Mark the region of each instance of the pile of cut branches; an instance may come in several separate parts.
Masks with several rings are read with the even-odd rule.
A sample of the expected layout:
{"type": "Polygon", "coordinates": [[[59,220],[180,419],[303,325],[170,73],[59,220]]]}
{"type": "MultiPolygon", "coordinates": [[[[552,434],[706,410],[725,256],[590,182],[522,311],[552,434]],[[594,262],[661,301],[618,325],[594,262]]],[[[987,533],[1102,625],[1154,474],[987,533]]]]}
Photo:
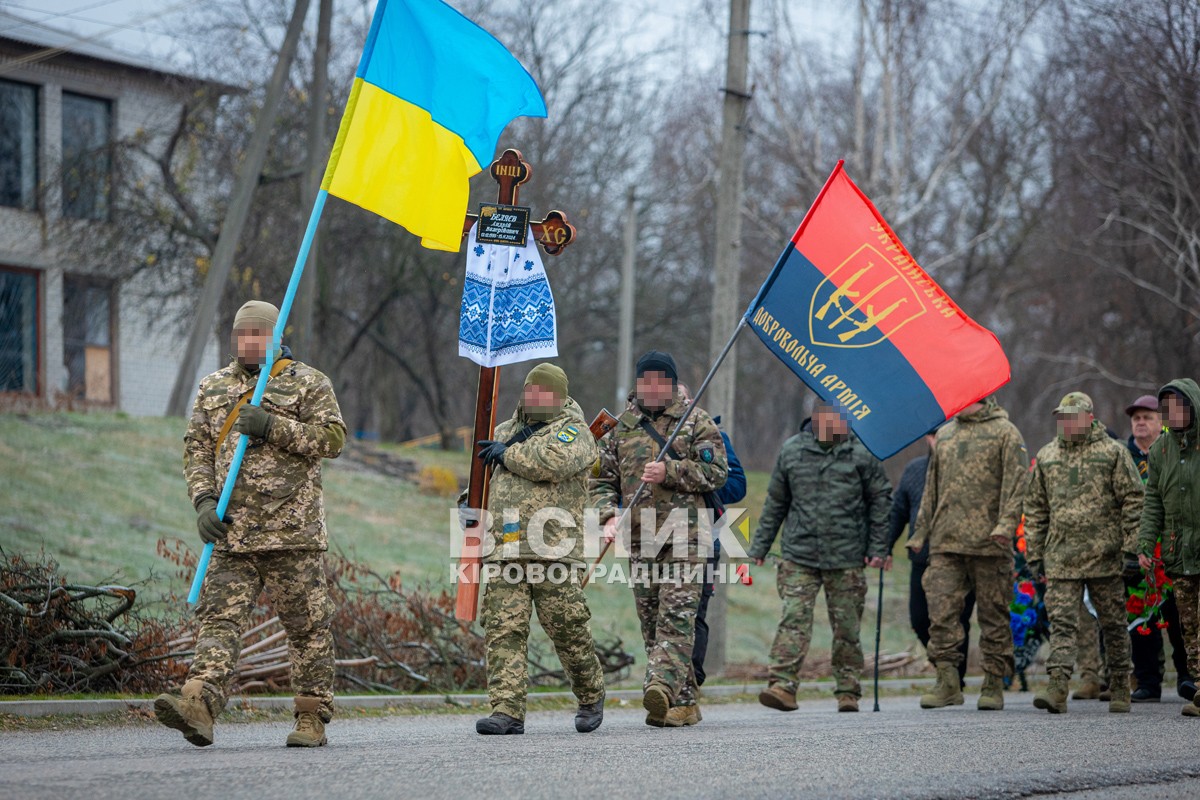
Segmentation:
{"type": "Polygon", "coordinates": [[[138,594],[133,588],[117,585],[91,585],[69,582],[58,573],[57,563],[43,555],[33,559],[0,551],[0,693],[22,694],[41,693],[108,692],[136,693],[154,691],[183,674],[168,643],[179,634],[181,624],[143,616],[134,609],[138,594]]]}
{"type": "MultiPolygon", "coordinates": [[[[155,606],[171,609],[163,618],[146,615],[138,606],[135,589],[116,585],[87,585],[68,582],[51,559],[9,555],[0,550],[0,694],[55,694],[85,692],[153,693],[180,685],[194,656],[197,629],[181,597],[171,595],[155,606]]],[[[454,597],[445,591],[405,590],[398,574],[385,577],[360,564],[330,553],[325,562],[330,594],[337,610],[333,623],[336,659],[337,691],[430,692],[480,691],[486,687],[484,638],[479,628],[454,617],[454,597]]],[[[289,691],[288,635],[263,594],[253,610],[229,687],[230,694],[289,691]]],[[[566,679],[555,658],[534,648],[530,654],[530,683],[536,685],[564,684],[566,679]]],[[[178,568],[178,576],[191,579],[198,557],[183,541],[162,539],[157,552],[178,568]]],[[[596,645],[605,673],[625,674],[634,659],[617,640],[596,645]]]]}

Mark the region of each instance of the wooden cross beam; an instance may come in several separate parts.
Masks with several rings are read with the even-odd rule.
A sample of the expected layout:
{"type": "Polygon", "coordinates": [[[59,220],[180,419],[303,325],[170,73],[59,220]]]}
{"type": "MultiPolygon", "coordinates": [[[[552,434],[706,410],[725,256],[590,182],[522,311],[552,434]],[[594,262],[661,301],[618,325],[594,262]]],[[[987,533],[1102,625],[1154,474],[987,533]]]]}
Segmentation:
{"type": "MultiPolygon", "coordinates": [[[[469,523],[464,531],[464,544],[460,560],[459,579],[456,583],[456,618],[466,621],[475,621],[477,614],[482,537],[486,533],[479,519],[469,523]]],[[[491,166],[489,172],[498,184],[497,203],[504,205],[516,205],[519,197],[519,187],[530,179],[533,171],[517,149],[507,149],[491,166]]],[[[480,367],[472,442],[493,439],[495,425],[495,407],[499,384],[499,367],[480,367]]],[[[575,240],[577,231],[561,211],[551,210],[544,219],[530,223],[536,241],[548,255],[557,255],[575,240]]],[[[480,459],[472,457],[468,489],[468,507],[472,509],[487,509],[489,471],[480,459]]],[[[478,220],[478,214],[467,214],[464,222],[463,235],[467,236],[478,220]]],[[[472,445],[471,454],[478,455],[472,445]]]]}

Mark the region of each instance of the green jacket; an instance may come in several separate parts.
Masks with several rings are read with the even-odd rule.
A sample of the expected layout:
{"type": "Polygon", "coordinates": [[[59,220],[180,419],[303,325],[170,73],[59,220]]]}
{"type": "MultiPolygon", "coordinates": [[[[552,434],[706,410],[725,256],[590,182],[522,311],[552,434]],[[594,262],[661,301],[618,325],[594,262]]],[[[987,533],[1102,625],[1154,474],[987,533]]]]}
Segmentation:
{"type": "Polygon", "coordinates": [[[880,462],[853,435],[827,450],[820,446],[807,423],[801,432],[783,444],[770,480],[767,497],[748,555],[753,558],[765,558],[782,526],[781,552],[784,559],[807,567],[826,570],[862,567],[866,557],[887,557],[888,518],[891,506],[891,486],[880,462]]]}
{"type": "MultiPolygon", "coordinates": [[[[323,373],[296,360],[267,383],[260,406],[275,417],[267,440],[250,439],[227,510],[232,521],[226,538],[215,545],[217,550],[237,553],[276,550],[327,550],[327,534],[324,515],[321,460],[338,457],[345,443],[346,428],[330,381],[323,373]]],[[[193,506],[205,497],[218,498],[236,449],[238,433],[230,433],[218,453],[215,446],[222,426],[241,396],[255,387],[258,378],[235,362],[202,379],[184,439],[184,473],[193,506]]]]}
{"type": "Polygon", "coordinates": [[[926,483],[914,534],[908,546],[917,551],[928,540],[931,554],[944,553],[992,557],[1013,556],[1012,544],[1000,544],[990,536],[1003,536],[1011,543],[1020,520],[1023,494],[1027,483],[1028,457],[1021,434],[993,398],[989,397],[983,409],[971,414],[960,414],[940,428],[927,466],[926,483]]]}
{"type": "Polygon", "coordinates": [[[1168,383],[1162,390],[1176,389],[1188,398],[1192,406],[1192,422],[1188,429],[1181,432],[1166,430],[1151,448],[1149,455],[1149,477],[1138,539],[1139,552],[1152,557],[1157,537],[1162,534],[1162,560],[1168,576],[1187,576],[1200,574],[1200,386],[1192,379],[1180,379],[1168,383]]]}
{"type": "MultiPolygon", "coordinates": [[[[489,487],[488,512],[494,548],[482,560],[491,562],[528,560],[582,562],[584,543],[583,512],[588,500],[590,470],[597,457],[597,446],[578,403],[569,397],[561,412],[530,437],[506,448],[502,464],[494,467],[489,487]]],[[[510,419],[496,426],[494,439],[505,442],[524,429],[525,423],[519,410],[510,419]]]]}
{"type": "Polygon", "coordinates": [[[1038,452],[1024,500],[1025,528],[1027,546],[1026,559],[1030,562],[1042,561],[1046,577],[1072,580],[1118,576],[1122,568],[1123,554],[1135,552],[1144,492],[1140,477],[1127,447],[1108,436],[1105,426],[1096,420],[1084,442],[1071,442],[1059,437],[1046,445],[1038,452]]]}
{"type": "MultiPolygon", "coordinates": [[[[726,451],[718,427],[707,412],[697,407],[691,414],[671,447],[682,459],[664,458],[665,480],[661,484],[648,486],[630,515],[630,553],[635,560],[704,561],[711,548],[711,530],[704,493],[719,490],[726,481],[728,470],[726,451]],[[688,552],[686,556],[673,552],[671,521],[681,524],[686,520],[688,552]],[[642,511],[653,509],[657,531],[649,532],[643,549],[642,511]],[[664,539],[656,546],[651,537],[664,539]]],[[[599,510],[599,520],[602,525],[627,506],[640,483],[645,465],[654,460],[661,448],[640,426],[645,417],[661,437],[667,439],[688,406],[678,393],[672,403],[656,416],[648,416],[634,404],[619,417],[618,425],[602,439],[598,469],[591,487],[591,500],[599,510]]]]}

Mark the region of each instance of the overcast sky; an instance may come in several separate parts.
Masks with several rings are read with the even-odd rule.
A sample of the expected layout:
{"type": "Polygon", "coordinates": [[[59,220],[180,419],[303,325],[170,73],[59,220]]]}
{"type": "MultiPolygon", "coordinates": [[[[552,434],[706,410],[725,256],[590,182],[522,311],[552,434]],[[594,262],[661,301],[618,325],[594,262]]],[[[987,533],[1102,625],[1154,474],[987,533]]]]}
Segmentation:
{"type": "MultiPolygon", "coordinates": [[[[15,15],[62,29],[137,56],[147,56],[179,65],[180,50],[221,46],[217,41],[206,41],[198,34],[181,29],[180,14],[203,5],[207,0],[0,0],[0,7],[15,15]]],[[[689,58],[700,68],[724,61],[724,43],[714,30],[703,9],[719,9],[719,27],[723,33],[728,13],[725,0],[623,0],[613,3],[615,24],[626,33],[627,40],[635,49],[649,51],[672,45],[689,48],[689,58]]],[[[827,0],[790,0],[794,22],[812,32],[825,31],[832,34],[841,20],[827,0]]],[[[336,6],[340,14],[349,9],[366,14],[361,0],[339,0],[336,6]]],[[[752,11],[762,10],[766,4],[752,1],[752,11]]],[[[315,1],[307,23],[315,25],[315,1]]],[[[751,28],[763,28],[752,20],[751,28]]]]}

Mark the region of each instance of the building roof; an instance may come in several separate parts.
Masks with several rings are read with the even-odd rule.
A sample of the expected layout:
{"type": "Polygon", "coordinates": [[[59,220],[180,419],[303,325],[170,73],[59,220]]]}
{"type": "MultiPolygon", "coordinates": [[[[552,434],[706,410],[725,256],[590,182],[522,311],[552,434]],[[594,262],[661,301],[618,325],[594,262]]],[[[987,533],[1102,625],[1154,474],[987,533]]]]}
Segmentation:
{"type": "Polygon", "coordinates": [[[215,83],[185,71],[164,61],[147,56],[138,56],[113,48],[97,39],[105,34],[82,35],[51,26],[41,22],[33,21],[0,9],[0,41],[6,40],[47,50],[53,50],[160,74],[184,78],[188,80],[215,83]]]}

